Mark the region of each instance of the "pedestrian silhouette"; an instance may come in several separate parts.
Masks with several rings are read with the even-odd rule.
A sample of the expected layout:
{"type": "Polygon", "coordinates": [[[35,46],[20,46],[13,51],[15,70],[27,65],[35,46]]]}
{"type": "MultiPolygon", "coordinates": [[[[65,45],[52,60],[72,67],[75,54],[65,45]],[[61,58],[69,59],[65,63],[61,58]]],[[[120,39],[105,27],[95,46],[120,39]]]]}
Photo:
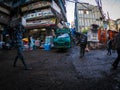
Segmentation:
{"type": "Polygon", "coordinates": [[[107,55],[111,55],[112,45],[112,39],[111,41],[110,37],[108,37],[107,44],[107,52],[108,50],[107,55]]]}
{"type": "Polygon", "coordinates": [[[113,70],[117,68],[120,61],[120,28],[119,31],[117,35],[116,34],[115,42],[117,53],[117,57],[114,62],[113,61],[112,68],[113,70]]]}
{"type": "Polygon", "coordinates": [[[14,32],[15,36],[15,44],[17,45],[15,45],[17,49],[17,54],[14,61],[13,66],[16,67],[16,63],[18,59],[22,59],[21,60],[24,66],[24,69],[27,70],[31,68],[28,68],[24,59],[23,54],[23,46],[22,35],[24,31],[24,29],[22,25],[17,25],[14,29],[15,34],[14,32]]]}
{"type": "Polygon", "coordinates": [[[78,44],[80,47],[80,58],[82,58],[83,57],[85,53],[85,49],[87,44],[87,36],[83,34],[80,35],[77,45],[78,44]]]}
{"type": "Polygon", "coordinates": [[[29,34],[28,39],[28,45],[30,51],[31,41],[30,37],[31,37],[29,34]]]}

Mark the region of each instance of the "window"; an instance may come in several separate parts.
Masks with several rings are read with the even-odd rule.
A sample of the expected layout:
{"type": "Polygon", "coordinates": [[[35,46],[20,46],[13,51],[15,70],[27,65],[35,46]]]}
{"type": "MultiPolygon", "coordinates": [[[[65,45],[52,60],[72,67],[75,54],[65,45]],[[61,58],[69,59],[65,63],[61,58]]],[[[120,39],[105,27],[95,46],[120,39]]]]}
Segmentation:
{"type": "Polygon", "coordinates": [[[89,14],[89,11],[87,10],[79,10],[78,13],[81,14],[89,14]]]}
{"type": "Polygon", "coordinates": [[[78,13],[80,14],[84,14],[83,10],[79,10],[78,13]]]}

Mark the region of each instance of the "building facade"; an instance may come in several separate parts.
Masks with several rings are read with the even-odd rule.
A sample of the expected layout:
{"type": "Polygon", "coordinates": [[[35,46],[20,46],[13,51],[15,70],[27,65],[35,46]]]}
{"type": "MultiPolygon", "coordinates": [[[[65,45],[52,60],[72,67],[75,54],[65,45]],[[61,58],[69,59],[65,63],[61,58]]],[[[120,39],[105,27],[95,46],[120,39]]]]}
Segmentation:
{"type": "Polygon", "coordinates": [[[117,31],[116,22],[115,20],[109,19],[108,20],[108,29],[107,27],[108,30],[117,31]]]}
{"type": "Polygon", "coordinates": [[[102,16],[100,12],[98,7],[93,5],[91,5],[87,3],[77,3],[76,7],[77,11],[78,12],[74,12],[77,13],[76,18],[78,19],[77,24],[78,24],[76,28],[78,29],[78,32],[80,32],[84,29],[88,28],[93,24],[95,24],[101,26],[103,25],[102,17],[101,19],[102,16]]]}
{"type": "Polygon", "coordinates": [[[120,19],[117,19],[116,22],[117,26],[117,30],[119,30],[120,28],[120,19]]]}
{"type": "MultiPolygon", "coordinates": [[[[6,23],[8,23],[10,27],[14,28],[19,22],[23,22],[22,23],[24,26],[26,30],[25,34],[24,35],[26,38],[29,35],[35,36],[35,38],[42,38],[43,41],[47,35],[51,35],[51,31],[52,29],[61,28],[65,26],[65,22],[67,22],[66,15],[66,13],[65,0],[20,0],[14,1],[16,0],[11,1],[9,0],[5,0],[7,1],[3,1],[2,4],[4,3],[5,5],[9,6],[10,9],[11,7],[9,14],[10,12],[10,17],[9,21],[6,21],[6,23]]],[[[0,10],[2,10],[3,10],[3,8],[1,9],[1,7],[0,6],[0,10]]],[[[5,19],[4,21],[1,22],[4,23],[5,23],[5,19]]]]}

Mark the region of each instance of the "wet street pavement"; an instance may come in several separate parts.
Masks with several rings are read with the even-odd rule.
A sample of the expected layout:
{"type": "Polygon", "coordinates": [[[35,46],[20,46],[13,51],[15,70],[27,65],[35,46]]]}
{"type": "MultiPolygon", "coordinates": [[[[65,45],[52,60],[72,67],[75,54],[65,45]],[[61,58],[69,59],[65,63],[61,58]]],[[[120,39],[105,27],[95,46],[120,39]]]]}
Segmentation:
{"type": "Polygon", "coordinates": [[[112,62],[113,62],[117,55],[113,52],[111,56],[106,55],[107,51],[105,50],[92,50],[88,52],[86,52],[85,57],[81,58],[79,58],[79,47],[76,46],[66,51],[60,51],[53,49],[49,51],[45,51],[44,49],[38,49],[31,51],[26,50],[24,53],[25,59],[29,67],[32,67],[32,70],[24,70],[23,66],[20,60],[18,60],[17,65],[17,67],[13,67],[13,62],[16,54],[15,50],[0,50],[0,90],[120,90],[120,63],[118,69],[113,71],[110,70],[112,62]]]}

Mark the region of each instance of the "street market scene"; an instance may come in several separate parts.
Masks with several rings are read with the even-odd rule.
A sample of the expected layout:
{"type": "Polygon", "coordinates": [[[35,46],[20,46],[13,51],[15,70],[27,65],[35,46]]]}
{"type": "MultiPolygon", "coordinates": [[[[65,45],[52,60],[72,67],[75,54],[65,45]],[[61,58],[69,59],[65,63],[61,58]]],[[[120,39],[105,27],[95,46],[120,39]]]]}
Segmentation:
{"type": "Polygon", "coordinates": [[[105,1],[101,0],[48,0],[0,0],[0,68],[0,90],[68,90],[120,90],[120,16],[120,12],[110,14],[113,9],[117,8],[116,11],[119,10],[117,6],[120,2],[119,0],[112,1],[112,0],[105,1]],[[111,11],[109,10],[112,5],[111,11]],[[105,6],[107,7],[105,10],[105,6]]]}

